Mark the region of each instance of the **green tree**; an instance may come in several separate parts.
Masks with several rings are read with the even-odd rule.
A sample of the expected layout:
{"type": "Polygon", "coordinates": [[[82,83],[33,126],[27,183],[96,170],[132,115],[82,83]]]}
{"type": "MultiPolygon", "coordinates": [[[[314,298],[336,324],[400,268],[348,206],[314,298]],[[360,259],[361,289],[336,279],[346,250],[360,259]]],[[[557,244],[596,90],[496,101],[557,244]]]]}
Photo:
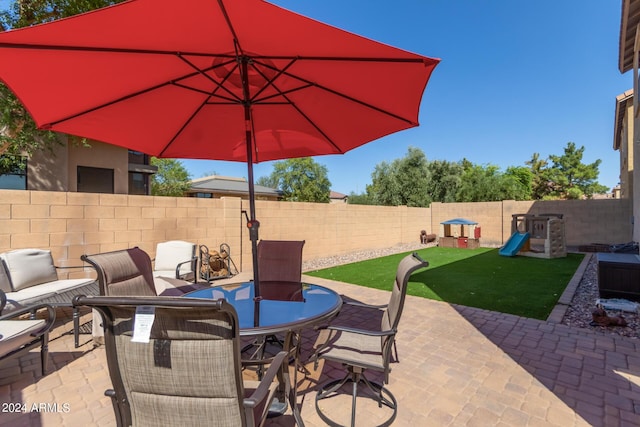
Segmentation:
{"type": "Polygon", "coordinates": [[[462,177],[460,187],[457,194],[457,201],[462,202],[499,201],[504,199],[501,179],[498,166],[490,165],[485,166],[472,164],[465,159],[463,161],[464,171],[462,177]]]}
{"type": "Polygon", "coordinates": [[[522,166],[516,167],[512,166],[507,168],[503,176],[503,183],[506,194],[506,196],[511,196],[510,199],[517,200],[531,200],[532,196],[532,189],[533,175],[530,169],[522,166]]]}
{"type": "Polygon", "coordinates": [[[444,160],[435,160],[428,162],[427,167],[428,175],[427,192],[428,198],[433,202],[455,202],[457,193],[460,187],[463,172],[463,168],[461,164],[457,162],[451,162],[444,160]]]}
{"type": "Polygon", "coordinates": [[[561,198],[570,199],[577,199],[585,196],[590,198],[596,193],[602,193],[608,191],[608,188],[598,183],[600,159],[588,164],[582,163],[585,146],[577,148],[575,143],[568,142],[562,155],[550,155],[549,159],[551,163],[548,174],[551,185],[551,195],[561,198]]]}
{"type": "Polygon", "coordinates": [[[550,180],[548,168],[548,161],[540,158],[539,153],[533,153],[532,158],[524,163],[529,166],[532,176],[531,188],[532,192],[531,197],[535,200],[541,200],[548,196],[551,192],[550,180]]]}
{"type": "Polygon", "coordinates": [[[420,149],[410,146],[405,157],[395,160],[391,163],[383,162],[377,164],[372,175],[372,184],[367,186],[367,193],[376,204],[393,206],[404,205],[415,207],[423,207],[428,206],[430,202],[427,192],[427,188],[429,180],[428,163],[425,155],[420,149]]]}
{"type": "Polygon", "coordinates": [[[359,194],[354,192],[351,192],[348,197],[348,203],[350,204],[361,205],[374,205],[375,203],[372,199],[370,195],[365,192],[359,194]]]}
{"type": "Polygon", "coordinates": [[[427,193],[427,189],[429,181],[429,175],[427,167],[427,159],[423,151],[418,148],[413,147],[409,147],[407,154],[404,158],[399,159],[396,164],[397,171],[396,175],[400,189],[400,195],[402,200],[402,204],[412,207],[425,207],[429,205],[430,201],[427,193]]]}
{"type": "MultiPolygon", "coordinates": [[[[41,150],[50,150],[61,142],[55,132],[38,130],[33,120],[24,107],[11,91],[4,84],[0,83],[0,155],[5,155],[7,160],[3,162],[0,174],[13,170],[21,162],[20,158],[41,150]]],[[[8,9],[0,11],[0,31],[29,26],[71,16],[123,1],[122,0],[16,0],[9,5],[8,9]]],[[[78,142],[78,139],[72,138],[71,142],[78,142]]]]}
{"type": "Polygon", "coordinates": [[[255,181],[256,185],[260,185],[265,187],[277,189],[278,188],[278,184],[277,180],[274,179],[274,177],[270,175],[271,176],[264,176],[260,177],[255,181]]]}
{"type": "Polygon", "coordinates": [[[320,164],[310,157],[298,158],[279,161],[274,163],[274,169],[268,180],[262,182],[276,183],[277,187],[271,187],[281,190],[283,195],[283,200],[289,201],[329,203],[329,200],[331,184],[328,178],[328,172],[326,166],[320,164]]]}
{"type": "Polygon", "coordinates": [[[151,194],[155,196],[171,196],[175,197],[184,196],[185,192],[191,188],[189,172],[185,169],[181,161],[175,159],[157,158],[152,156],[150,163],[158,168],[157,173],[151,176],[151,194]]]}
{"type": "Polygon", "coordinates": [[[372,173],[372,183],[366,186],[366,192],[375,205],[394,206],[401,205],[400,192],[399,185],[393,169],[392,165],[385,161],[383,161],[375,166],[374,170],[372,173]]]}

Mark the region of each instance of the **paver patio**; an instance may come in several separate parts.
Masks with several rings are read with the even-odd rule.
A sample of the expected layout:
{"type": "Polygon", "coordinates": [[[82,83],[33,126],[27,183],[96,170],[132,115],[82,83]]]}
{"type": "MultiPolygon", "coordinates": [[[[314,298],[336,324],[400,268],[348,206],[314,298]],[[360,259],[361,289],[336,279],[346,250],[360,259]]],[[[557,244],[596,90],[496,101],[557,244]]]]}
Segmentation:
{"type": "MultiPolygon", "coordinates": [[[[599,333],[557,324],[408,296],[397,342],[400,362],[393,365],[389,387],[399,401],[396,426],[640,426],[640,339],[605,336],[599,333]]],[[[72,324],[69,318],[51,334],[49,375],[39,375],[39,354],[35,351],[0,368],[0,400],[4,412],[0,417],[0,426],[114,426],[115,421],[110,400],[102,394],[110,385],[104,347],[94,347],[89,335],[81,335],[81,348],[73,348],[72,324]],[[24,403],[27,409],[26,413],[6,413],[6,403],[24,403]],[[30,412],[34,405],[45,404],[41,412],[30,412]]],[[[341,366],[321,365],[316,372],[310,363],[311,374],[304,380],[300,374],[298,399],[305,424],[310,427],[319,427],[324,425],[316,413],[314,403],[316,383],[344,375],[341,366]]],[[[313,282],[327,286],[352,299],[374,304],[387,303],[387,292],[342,283],[309,278],[313,282]]],[[[323,401],[327,412],[347,422],[350,411],[350,395],[323,401]]],[[[372,402],[359,402],[360,426],[373,425],[380,415],[389,415],[372,402]]],[[[356,308],[346,306],[339,317],[340,321],[365,324],[377,321],[356,308]]],[[[317,332],[308,329],[304,334],[302,357],[308,357],[317,332]]],[[[293,417],[287,415],[267,420],[269,426],[293,426],[293,417]]]]}

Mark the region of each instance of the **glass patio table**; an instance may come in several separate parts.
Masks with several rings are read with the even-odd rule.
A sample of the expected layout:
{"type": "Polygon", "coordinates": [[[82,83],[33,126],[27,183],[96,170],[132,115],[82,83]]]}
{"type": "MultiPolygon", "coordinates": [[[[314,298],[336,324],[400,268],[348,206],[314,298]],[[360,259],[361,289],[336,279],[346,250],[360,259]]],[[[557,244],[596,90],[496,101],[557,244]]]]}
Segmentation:
{"type": "Polygon", "coordinates": [[[184,297],[194,298],[215,299],[223,298],[235,307],[238,317],[241,336],[259,336],[299,330],[313,326],[329,319],[338,313],[342,305],[342,298],[334,291],[319,285],[303,283],[303,301],[279,301],[262,299],[259,303],[259,320],[255,323],[255,303],[254,298],[255,294],[253,282],[220,285],[187,293],[184,297]]]}
{"type": "MultiPolygon", "coordinates": [[[[302,301],[279,301],[262,299],[258,302],[254,300],[255,295],[254,282],[246,282],[221,285],[190,292],[183,296],[190,298],[217,299],[223,298],[237,310],[240,336],[248,336],[263,337],[280,333],[286,333],[284,350],[292,353],[295,360],[294,365],[294,377],[289,392],[284,394],[289,396],[289,403],[298,426],[304,426],[296,404],[297,384],[297,369],[299,365],[299,346],[293,346],[293,337],[297,336],[300,343],[299,333],[302,329],[313,326],[326,321],[338,314],[342,305],[342,299],[336,292],[320,285],[302,283],[303,294],[302,301]],[[259,312],[259,320],[255,321],[255,312],[259,312]],[[259,304],[257,311],[255,304],[259,304]]],[[[286,404],[282,398],[276,398],[269,411],[282,415],[286,410],[286,404]]],[[[269,363],[267,358],[258,363],[269,363]]]]}

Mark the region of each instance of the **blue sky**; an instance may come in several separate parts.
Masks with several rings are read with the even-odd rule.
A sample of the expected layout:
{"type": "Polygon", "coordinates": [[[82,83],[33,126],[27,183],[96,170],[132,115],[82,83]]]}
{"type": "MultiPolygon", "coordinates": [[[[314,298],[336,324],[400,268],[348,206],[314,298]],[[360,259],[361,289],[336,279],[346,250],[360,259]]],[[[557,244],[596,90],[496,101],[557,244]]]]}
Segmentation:
{"type": "MultiPolygon", "coordinates": [[[[378,163],[403,157],[410,146],[421,148],[429,160],[457,161],[466,158],[475,164],[493,164],[500,167],[521,166],[537,151],[544,159],[550,154],[561,154],[569,140],[585,148],[584,163],[602,159],[599,182],[611,188],[619,182],[619,153],[612,150],[615,96],[632,87],[632,73],[621,75],[617,68],[621,1],[583,0],[538,0],[531,2],[508,0],[348,0],[271,0],[274,4],[375,40],[428,56],[441,58],[441,62],[434,72],[425,92],[420,111],[420,127],[397,133],[368,144],[343,155],[317,157],[316,161],[327,167],[333,190],[346,194],[363,192],[371,180],[371,174],[378,163]]],[[[221,175],[247,177],[246,167],[243,163],[183,160],[193,179],[216,172],[221,175]]],[[[272,170],[271,162],[255,165],[255,177],[269,175],[272,170]]],[[[0,7],[6,7],[7,0],[0,0],[0,7]]]]}

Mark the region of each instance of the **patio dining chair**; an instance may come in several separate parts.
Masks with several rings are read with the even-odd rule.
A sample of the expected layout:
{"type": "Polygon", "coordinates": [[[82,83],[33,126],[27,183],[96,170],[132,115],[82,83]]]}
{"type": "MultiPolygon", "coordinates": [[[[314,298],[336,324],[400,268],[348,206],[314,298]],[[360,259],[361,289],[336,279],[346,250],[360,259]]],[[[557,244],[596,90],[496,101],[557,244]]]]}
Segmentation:
{"type": "Polygon", "coordinates": [[[196,244],[189,242],[178,240],[173,240],[156,244],[156,254],[153,263],[153,277],[166,277],[187,280],[197,282],[197,265],[196,244]]]}
{"type": "Polygon", "coordinates": [[[199,289],[206,286],[171,277],[154,277],[153,273],[152,260],[146,252],[138,247],[90,255],[82,255],[81,259],[91,265],[96,271],[100,289],[100,295],[109,296],[180,296],[185,293],[199,289]]]}
{"type": "MultiPolygon", "coordinates": [[[[303,301],[302,277],[302,254],[305,241],[273,240],[260,240],[257,247],[260,298],[264,300],[293,301],[303,301]]],[[[265,360],[266,348],[268,344],[275,344],[278,349],[285,347],[282,339],[275,335],[261,336],[243,348],[243,352],[254,348],[248,360],[265,360]]],[[[299,333],[294,333],[294,341],[299,342],[299,333]]],[[[258,376],[261,376],[261,368],[258,368],[258,376]]],[[[297,343],[294,347],[298,349],[297,343]]]]}
{"type": "MultiPolygon", "coordinates": [[[[40,347],[40,357],[42,376],[46,375],[48,363],[48,342],[49,332],[52,327],[56,317],[54,308],[46,304],[39,304],[12,311],[8,314],[0,316],[0,366],[10,359],[18,357],[26,353],[35,348],[40,347]],[[40,319],[30,314],[43,312],[41,311],[46,311],[46,317],[40,319]],[[25,319],[26,313],[31,315],[25,319]]],[[[0,314],[7,301],[5,293],[0,289],[0,314]]]]}
{"type": "Polygon", "coordinates": [[[261,381],[242,381],[239,341],[239,327],[236,310],[224,300],[203,300],[174,297],[80,297],[74,298],[74,305],[95,308],[102,314],[105,327],[105,345],[108,366],[113,389],[105,392],[112,400],[118,426],[261,426],[266,418],[272,400],[276,391],[289,392],[288,383],[285,379],[286,353],[282,352],[277,355],[261,381]]]}
{"type": "MultiPolygon", "coordinates": [[[[326,415],[320,407],[320,401],[336,396],[344,385],[352,383],[352,398],[351,427],[355,426],[356,414],[356,403],[358,395],[358,387],[361,383],[372,393],[379,406],[384,405],[392,410],[392,414],[381,426],[388,426],[394,421],[397,413],[397,401],[391,392],[383,385],[370,380],[364,375],[367,370],[382,372],[384,384],[388,384],[392,351],[401,315],[403,310],[407,287],[410,276],[417,270],[428,266],[428,262],[421,259],[416,252],[403,258],[398,266],[389,302],[383,309],[380,330],[368,330],[349,327],[328,325],[323,333],[325,341],[311,357],[316,369],[321,359],[342,364],[348,372],[343,378],[330,381],[321,386],[317,393],[315,401],[316,410],[321,419],[330,426],[341,426],[326,415]]],[[[324,403],[325,410],[329,407],[324,403]]]]}
{"type": "Polygon", "coordinates": [[[269,300],[302,301],[302,283],[301,279],[302,271],[302,252],[305,241],[265,240],[260,240],[257,247],[258,261],[258,269],[261,298],[269,300]]]}
{"type": "MultiPolygon", "coordinates": [[[[81,259],[91,265],[96,270],[101,296],[180,296],[186,293],[198,289],[199,285],[182,280],[169,277],[154,277],[151,258],[144,250],[136,247],[132,248],[90,255],[82,255],[81,259]]],[[[95,342],[100,342],[104,334],[101,325],[100,317],[94,312],[93,317],[92,334],[95,342]]]]}

